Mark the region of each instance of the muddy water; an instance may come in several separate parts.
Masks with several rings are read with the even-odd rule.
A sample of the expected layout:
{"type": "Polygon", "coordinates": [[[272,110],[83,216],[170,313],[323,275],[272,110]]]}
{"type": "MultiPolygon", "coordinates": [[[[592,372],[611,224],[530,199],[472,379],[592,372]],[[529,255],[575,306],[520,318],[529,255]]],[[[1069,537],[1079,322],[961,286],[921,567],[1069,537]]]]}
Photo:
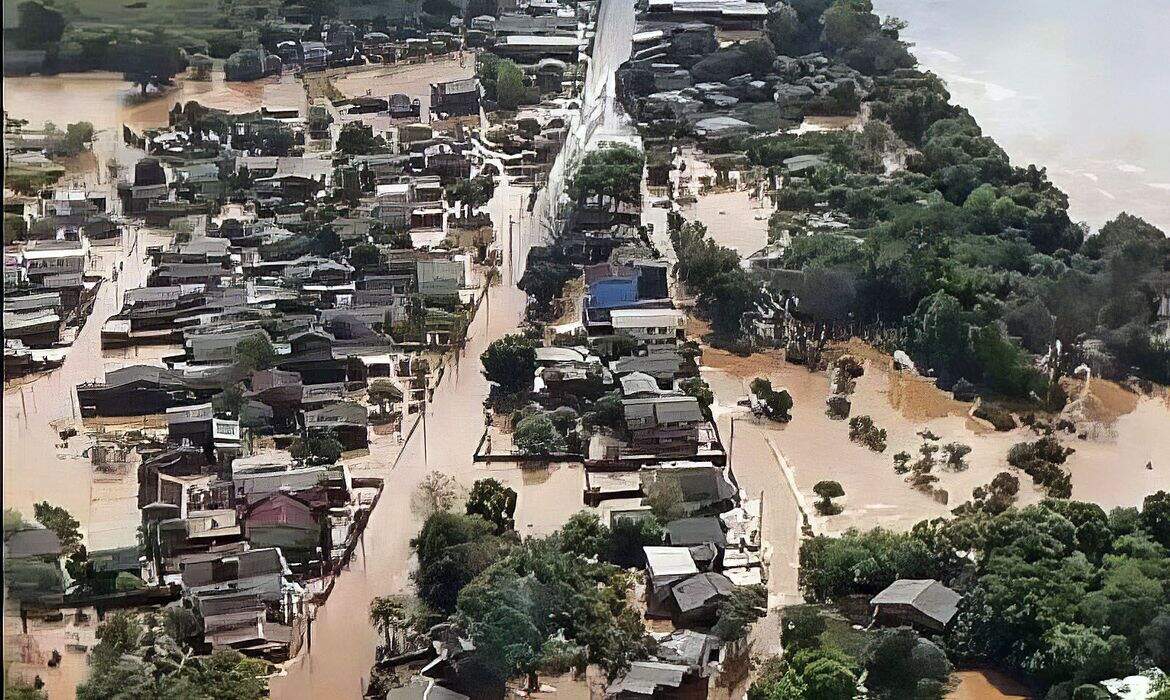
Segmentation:
{"type": "Polygon", "coordinates": [[[333,80],[334,86],[346,97],[372,96],[385,98],[394,93],[403,93],[420,100],[420,121],[428,122],[431,83],[454,80],[474,75],[474,55],[467,52],[462,59],[455,56],[421,64],[402,64],[361,71],[333,80]]]}
{"type": "Polygon", "coordinates": [[[95,477],[88,459],[81,454],[92,443],[82,434],[60,447],[55,425],[78,425],[75,385],[103,378],[107,370],[131,364],[161,364],[160,357],[175,350],[162,347],[122,350],[103,356],[100,346],[100,330],[106,319],[120,308],[123,290],[144,285],[150,264],[144,254],[147,246],[162,244],[168,237],[144,230],[126,235],[124,246],[94,248],[94,265],[89,272],[106,276],[93,309],[61,368],[4,392],[3,506],[20,510],[31,520],[32,504],[44,499],[68,509],[80,522],[90,550],[135,544],[138,521],[134,473],[95,477]],[[120,262],[124,265],[117,282],[109,281],[113,267],[120,262]]]}
{"type": "Polygon", "coordinates": [[[175,104],[196,100],[207,106],[235,112],[254,111],[262,105],[305,108],[304,92],[299,81],[291,75],[246,83],[224,82],[222,72],[215,71],[211,81],[176,80],[177,86],[161,94],[153,93],[144,100],[136,88],[122,80],[120,74],[101,72],[4,78],[3,107],[10,118],[29,120],[30,129],[51,121],[63,129],[67,123],[86,121],[92,123],[97,133],[94,149],[96,170],[87,168],[71,172],[69,177],[80,183],[95,184],[108,178],[104,166],[112,159],[129,168],[141,155],[141,151],[127,147],[122,141],[122,124],[136,130],[167,125],[169,111],[175,104]]]}
{"type": "Polygon", "coordinates": [[[752,199],[747,189],[716,193],[700,196],[695,205],[683,209],[682,213],[687,220],[697,220],[706,225],[710,235],[720,244],[735,250],[744,258],[764,247],[768,241],[768,219],[772,211],[771,205],[765,201],[752,199]]]}
{"type": "MultiPolygon", "coordinates": [[[[541,535],[580,508],[582,483],[579,469],[561,467],[543,479],[523,476],[517,469],[479,468],[471,459],[484,427],[483,401],[489,388],[479,369],[478,357],[492,340],[517,329],[526,301],[525,295],[509,283],[507,271],[501,284],[495,285],[469,328],[469,342],[457,365],[450,364],[427,412],[426,440],[421,425],[400,451],[385,438],[374,438],[369,463],[354,473],[385,478],[386,487],[348,571],[341,576],[326,604],[315,611],[312,627],[312,648],[287,664],[287,675],[273,679],[271,686],[275,698],[357,697],[365,687],[378,639],[367,619],[368,604],[374,596],[413,592],[409,577],[412,555],[408,544],[421,525],[421,518],[409,507],[413,491],[428,472],[434,470],[449,474],[467,489],[478,478],[491,476],[511,484],[518,492],[517,521],[520,531],[541,535]]],[[[516,216],[519,199],[526,191],[501,183],[488,209],[497,228],[497,240],[506,240],[508,214],[516,216]]],[[[535,235],[528,216],[520,223],[518,251],[526,251],[535,235]]],[[[523,257],[517,257],[517,280],[522,269],[523,257]]]]}
{"type": "Polygon", "coordinates": [[[958,684],[954,690],[946,696],[948,700],[1026,700],[1032,696],[1024,686],[1003,674],[993,670],[968,670],[955,672],[954,676],[958,684]]]}
{"type": "MultiPolygon", "coordinates": [[[[829,517],[812,516],[816,532],[837,533],[851,527],[906,529],[921,520],[941,516],[968,499],[973,488],[987,483],[1003,470],[1021,477],[1020,503],[1036,502],[1043,496],[1032,486],[1030,478],[1007,465],[1006,456],[1011,445],[1037,437],[1025,427],[999,434],[965,416],[969,405],[953,401],[926,383],[886,371],[884,362],[866,361],[866,374],[858,380],[851,415],[870,415],[877,426],[887,431],[888,448],[881,454],[849,441],[847,421],[830,420],[824,412],[828,381],[825,373],[809,373],[805,368],[783,362],[775,353],[758,354],[745,361],[708,348],[703,360],[748,383],[756,376],[767,376],[775,386],[788,388],[794,399],[793,420],[785,425],[767,424],[766,430],[792,470],[806,508],[814,503],[813,485],[822,480],[837,480],[845,488],[844,513],[829,517]],[[916,433],[929,429],[940,437],[939,443],[959,442],[971,446],[967,469],[958,473],[936,468],[937,487],[949,493],[947,505],[909,487],[893,469],[892,455],[904,449],[914,455],[923,441],[916,433]]],[[[1170,407],[1163,398],[1141,398],[1132,412],[1118,418],[1112,427],[1117,437],[1107,441],[1084,441],[1066,437],[1064,442],[1077,450],[1066,463],[1073,477],[1073,498],[1095,502],[1106,508],[1139,505],[1146,494],[1170,487],[1170,445],[1163,426],[1170,425],[1170,407]],[[1155,464],[1151,471],[1144,467],[1149,459],[1155,464]]]]}

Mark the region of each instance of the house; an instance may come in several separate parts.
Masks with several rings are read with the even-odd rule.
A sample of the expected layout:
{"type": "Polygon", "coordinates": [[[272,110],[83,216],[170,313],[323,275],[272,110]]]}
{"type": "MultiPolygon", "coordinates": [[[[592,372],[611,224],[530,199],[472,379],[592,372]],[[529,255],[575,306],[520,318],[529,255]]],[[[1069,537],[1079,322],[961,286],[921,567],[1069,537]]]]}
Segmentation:
{"type": "Polygon", "coordinates": [[[702,22],[714,25],[724,29],[751,30],[762,29],[768,15],[768,9],[766,3],[747,0],[650,0],[648,5],[649,17],[656,20],[696,23],[702,22]]]}
{"type": "Polygon", "coordinates": [[[618,308],[638,301],[638,271],[631,266],[612,265],[608,262],[587,266],[583,272],[587,289],[586,305],[592,308],[607,309],[618,308]]]}
{"type": "Polygon", "coordinates": [[[705,509],[728,510],[738,493],[736,485],[732,483],[726,470],[709,462],[695,461],[677,461],[660,463],[643,467],[640,472],[643,493],[653,493],[659,486],[659,482],[671,482],[682,492],[682,507],[685,512],[692,513],[705,509]]]}
{"type": "Polygon", "coordinates": [[[684,376],[684,361],[680,354],[672,349],[669,353],[657,351],[652,354],[641,356],[627,356],[619,358],[610,364],[611,370],[615,376],[622,377],[632,373],[641,373],[652,377],[661,386],[672,386],[674,381],[677,377],[684,376]]]}
{"type": "Polygon", "coordinates": [[[701,687],[684,694],[684,689],[690,669],[685,665],[653,661],[636,661],[631,663],[629,669],[609,685],[605,690],[605,697],[617,700],[630,700],[646,698],[707,698],[706,678],[699,679],[701,687]]]}
{"type": "Polygon", "coordinates": [[[640,372],[632,372],[620,378],[620,382],[623,398],[650,398],[667,395],[680,395],[674,390],[661,389],[656,379],[648,374],[640,372]]]}
{"type": "Polygon", "coordinates": [[[652,398],[623,399],[622,403],[625,425],[630,435],[630,450],[639,453],[686,456],[695,454],[704,440],[699,431],[700,426],[708,424],[696,398],[683,395],[666,395],[652,398]]]}
{"type": "Polygon", "coordinates": [[[677,519],[668,523],[665,528],[665,540],[668,545],[688,547],[708,543],[713,543],[721,550],[726,547],[726,536],[719,518],[712,516],[677,519]]]}
{"type": "Polygon", "coordinates": [[[828,164],[828,159],[822,155],[799,155],[784,159],[783,164],[783,169],[786,174],[790,176],[806,176],[810,175],[817,169],[828,164]]]}
{"type": "Polygon", "coordinates": [[[13,532],[4,543],[4,582],[8,596],[19,601],[34,601],[43,597],[64,594],[64,574],[61,560],[62,549],[60,540],[52,531],[40,528],[29,528],[13,532]]]}
{"type": "Polygon", "coordinates": [[[417,260],[416,269],[418,292],[424,296],[432,298],[456,296],[466,283],[464,262],[460,260],[449,260],[436,259],[432,260],[417,260]]]}
{"type": "Polygon", "coordinates": [[[267,614],[267,606],[255,591],[245,592],[209,592],[193,596],[194,608],[201,618],[203,623],[204,640],[214,648],[225,647],[235,647],[265,639],[264,632],[267,614]]]}
{"type": "Polygon", "coordinates": [[[492,51],[498,55],[515,60],[519,63],[535,63],[541,59],[551,57],[571,63],[577,63],[581,41],[577,36],[531,35],[514,34],[498,38],[492,51]]]}
{"type": "Polygon", "coordinates": [[[677,626],[705,626],[713,624],[717,618],[718,608],[730,595],[736,587],[724,574],[710,572],[703,572],[674,583],[670,587],[670,595],[668,600],[671,616],[677,626]]]}
{"type": "Polygon", "coordinates": [[[107,416],[138,416],[162,413],[169,407],[203,403],[220,391],[222,378],[202,379],[187,378],[172,370],[146,365],[134,365],[110,371],[106,374],[105,381],[82,384],[77,387],[78,403],[82,417],[107,416]]]}
{"type": "Polygon", "coordinates": [[[718,636],[687,629],[676,630],[666,638],[659,640],[654,653],[656,659],[663,662],[684,665],[693,670],[699,671],[701,675],[706,675],[704,667],[708,664],[714,664],[720,661],[723,642],[718,636]]]}
{"type": "Polygon", "coordinates": [[[883,624],[894,625],[910,625],[922,631],[933,632],[943,632],[956,614],[963,596],[933,579],[899,579],[871,599],[870,604],[873,608],[874,619],[883,624]]]}
{"type": "Polygon", "coordinates": [[[397,119],[418,119],[420,115],[420,100],[403,93],[395,93],[390,95],[389,100],[389,107],[388,111],[391,117],[397,119]]]}
{"type": "Polygon", "coordinates": [[[431,112],[441,118],[471,116],[479,114],[481,89],[478,78],[466,78],[452,81],[431,84],[431,99],[430,106],[431,112]]]}
{"type": "Polygon", "coordinates": [[[52,309],[28,311],[23,313],[4,310],[3,315],[3,333],[5,339],[19,341],[30,348],[48,347],[58,343],[61,339],[62,330],[64,323],[60,315],[52,309]]]}
{"type": "Polygon", "coordinates": [[[263,548],[228,554],[211,560],[190,562],[183,566],[181,573],[181,582],[186,593],[196,595],[208,592],[254,592],[265,602],[279,604],[284,600],[291,584],[285,579],[292,574],[280,550],[276,548],[263,548]]]}
{"type": "Polygon", "coordinates": [[[327,66],[330,55],[330,51],[326,47],[325,42],[313,41],[306,41],[301,43],[301,50],[302,64],[306,70],[319,70],[323,69],[327,66]]]}
{"type": "Polygon", "coordinates": [[[667,345],[676,345],[678,341],[685,338],[686,315],[680,310],[671,309],[638,308],[634,309],[614,309],[609,312],[614,332],[631,336],[640,345],[646,346],[667,345]]]}
{"type": "Polygon", "coordinates": [[[700,573],[692,557],[689,549],[685,547],[657,546],[647,546],[643,547],[646,563],[647,595],[650,609],[659,609],[669,596],[671,585],[690,576],[700,573]]]}
{"type": "Polygon", "coordinates": [[[182,444],[185,439],[190,445],[209,447],[212,442],[212,423],[214,416],[213,408],[211,403],[201,404],[168,408],[166,412],[168,431],[168,439],[175,443],[182,444]]]}
{"type": "Polygon", "coordinates": [[[365,406],[352,401],[344,401],[328,405],[322,408],[303,412],[306,431],[327,431],[333,434],[345,450],[361,449],[368,445],[368,412],[365,406]]]}
{"type": "MultiPolygon", "coordinates": [[[[308,497],[286,492],[273,492],[249,504],[243,515],[244,536],[253,547],[277,547],[292,566],[303,565],[320,558],[317,548],[324,552],[329,551],[326,534],[321,521],[308,497]]],[[[318,490],[318,502],[324,497],[318,490]]]]}

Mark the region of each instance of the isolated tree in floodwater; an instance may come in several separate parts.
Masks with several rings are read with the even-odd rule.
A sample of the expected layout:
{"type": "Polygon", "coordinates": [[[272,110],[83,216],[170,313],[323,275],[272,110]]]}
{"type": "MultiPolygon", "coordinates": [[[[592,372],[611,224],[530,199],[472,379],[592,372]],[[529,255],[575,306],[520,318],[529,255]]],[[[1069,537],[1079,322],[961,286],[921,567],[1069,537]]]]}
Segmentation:
{"type": "Polygon", "coordinates": [[[534,342],[519,334],[512,334],[493,341],[480,357],[485,378],[497,385],[503,394],[514,394],[531,387],[536,366],[536,354],[534,342]]]}
{"type": "Polygon", "coordinates": [[[834,515],[840,513],[842,509],[838,504],[834,504],[831,499],[836,498],[843,497],[845,493],[842,486],[837,481],[821,481],[814,485],[814,493],[821,497],[821,501],[816,502],[815,506],[819,513],[823,515],[834,515]]]}

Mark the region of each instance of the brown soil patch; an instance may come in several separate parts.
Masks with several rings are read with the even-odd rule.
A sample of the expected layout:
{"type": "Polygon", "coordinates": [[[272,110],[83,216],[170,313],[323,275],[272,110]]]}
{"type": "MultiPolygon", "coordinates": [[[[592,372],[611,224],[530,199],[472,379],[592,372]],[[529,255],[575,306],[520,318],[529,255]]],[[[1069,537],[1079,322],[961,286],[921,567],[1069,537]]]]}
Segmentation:
{"type": "Polygon", "coordinates": [[[734,354],[727,351],[703,345],[702,366],[723,370],[738,378],[758,377],[781,372],[784,367],[797,367],[793,365],[788,365],[784,359],[783,352],[778,350],[771,350],[763,352],[758,352],[746,357],[734,354]]]}
{"type": "Polygon", "coordinates": [[[966,416],[972,404],[957,401],[936,386],[932,380],[900,371],[888,371],[890,382],[888,396],[891,406],[898,410],[908,419],[920,421],[951,416],[966,416]]]}
{"type": "Polygon", "coordinates": [[[892,367],[893,357],[879,350],[868,343],[858,338],[852,338],[845,342],[831,344],[825,351],[826,358],[830,364],[839,357],[849,353],[864,362],[868,362],[880,369],[885,370],[892,367]]]}
{"type": "Polygon", "coordinates": [[[1063,379],[1061,384],[1070,397],[1070,403],[1066,411],[1076,419],[1101,423],[1106,425],[1114,423],[1119,418],[1134,411],[1140,398],[1137,394],[1111,381],[1093,377],[1086,382],[1070,378],[1063,379]]]}

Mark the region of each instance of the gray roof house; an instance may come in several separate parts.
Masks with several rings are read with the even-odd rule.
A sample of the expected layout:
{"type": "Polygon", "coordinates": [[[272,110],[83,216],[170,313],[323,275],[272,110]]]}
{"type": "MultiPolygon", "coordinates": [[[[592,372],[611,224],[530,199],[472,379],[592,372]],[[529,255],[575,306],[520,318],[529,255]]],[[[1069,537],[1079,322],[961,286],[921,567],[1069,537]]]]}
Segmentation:
{"type": "Polygon", "coordinates": [[[719,604],[726,600],[736,586],[724,575],[712,572],[704,572],[675,583],[671,587],[669,598],[674,619],[677,625],[691,625],[708,624],[714,622],[719,604]]]}
{"type": "Polygon", "coordinates": [[[874,610],[874,616],[880,623],[898,625],[907,624],[924,631],[943,631],[954,617],[962,598],[960,594],[933,579],[899,579],[871,599],[870,603],[874,610]]]}

